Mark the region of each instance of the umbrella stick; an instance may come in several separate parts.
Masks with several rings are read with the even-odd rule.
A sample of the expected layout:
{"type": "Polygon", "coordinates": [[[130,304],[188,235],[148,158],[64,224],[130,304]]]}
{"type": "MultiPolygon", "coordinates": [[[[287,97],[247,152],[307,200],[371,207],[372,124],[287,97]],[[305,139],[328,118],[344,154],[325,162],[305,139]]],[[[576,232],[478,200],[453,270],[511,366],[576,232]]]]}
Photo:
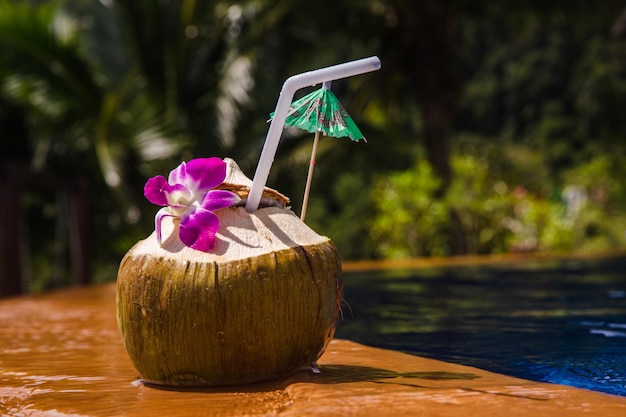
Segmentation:
{"type": "Polygon", "coordinates": [[[320,130],[316,130],[311,156],[306,185],[304,194],[302,207],[300,219],[304,221],[306,213],[307,206],[312,179],[312,176],[314,168],[315,162],[315,157],[320,134],[320,130]]]}

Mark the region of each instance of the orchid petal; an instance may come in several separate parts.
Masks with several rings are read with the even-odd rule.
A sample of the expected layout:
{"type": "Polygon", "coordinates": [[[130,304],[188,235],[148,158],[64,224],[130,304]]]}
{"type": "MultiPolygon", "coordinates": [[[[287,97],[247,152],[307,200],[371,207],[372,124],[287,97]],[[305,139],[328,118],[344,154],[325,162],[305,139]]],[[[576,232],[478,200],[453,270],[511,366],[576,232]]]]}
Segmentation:
{"type": "Polygon", "coordinates": [[[166,185],[164,188],[165,193],[168,201],[167,205],[178,208],[184,206],[188,206],[191,199],[192,195],[188,188],[181,184],[175,184],[173,185],[166,185]]]}
{"type": "Polygon", "coordinates": [[[149,179],[144,187],[144,195],[151,203],[162,206],[169,206],[180,207],[181,202],[189,200],[191,195],[188,189],[183,184],[176,184],[172,185],[168,184],[164,177],[160,175],[149,179]]]}
{"type": "Polygon", "coordinates": [[[212,211],[232,206],[240,202],[240,197],[236,194],[232,192],[225,190],[210,190],[205,196],[201,203],[201,207],[206,210],[212,211]]]}
{"type": "Polygon", "coordinates": [[[219,157],[193,159],[187,162],[183,162],[170,172],[167,180],[162,176],[157,176],[149,179],[144,188],[144,194],[149,201],[164,207],[155,215],[155,229],[158,242],[162,244],[162,229],[161,224],[164,217],[174,217],[180,219],[178,230],[179,236],[182,242],[189,247],[206,252],[211,251],[215,244],[216,233],[219,228],[219,219],[212,211],[228,207],[236,204],[241,200],[237,194],[224,190],[212,190],[225,180],[227,168],[227,164],[219,157]]]}
{"type": "Polygon", "coordinates": [[[168,185],[166,180],[164,176],[159,175],[149,179],[146,183],[144,187],[144,196],[152,203],[161,206],[165,206],[168,204],[167,197],[164,191],[164,187],[168,185]]]}
{"type": "Polygon", "coordinates": [[[213,250],[215,243],[215,238],[219,225],[219,218],[212,212],[199,207],[195,212],[182,218],[179,227],[179,237],[184,244],[194,249],[205,252],[209,252],[213,250]]]}
{"type": "Polygon", "coordinates": [[[186,167],[187,183],[189,188],[192,188],[192,183],[196,186],[195,190],[202,191],[206,191],[214,188],[223,183],[226,176],[227,165],[222,159],[215,157],[210,158],[199,158],[191,160],[187,163],[186,167]]]}
{"type": "Polygon", "coordinates": [[[162,207],[157,213],[155,217],[155,229],[158,243],[161,244],[162,242],[162,233],[161,226],[162,220],[166,217],[177,217],[172,215],[169,211],[168,207],[162,207]]]}
{"type": "Polygon", "coordinates": [[[187,175],[186,174],[186,162],[183,161],[174,169],[169,173],[168,179],[168,183],[172,184],[176,184],[185,183],[187,175]]]}

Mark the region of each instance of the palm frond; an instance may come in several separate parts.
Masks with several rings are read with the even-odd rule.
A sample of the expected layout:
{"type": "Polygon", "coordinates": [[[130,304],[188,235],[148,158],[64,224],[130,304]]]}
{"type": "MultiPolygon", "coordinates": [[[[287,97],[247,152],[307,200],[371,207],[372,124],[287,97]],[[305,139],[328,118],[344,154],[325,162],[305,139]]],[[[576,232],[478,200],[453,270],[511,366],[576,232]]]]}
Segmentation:
{"type": "Polygon", "coordinates": [[[0,45],[2,49],[0,56],[0,62],[6,71],[36,78],[46,85],[52,98],[67,101],[68,108],[77,113],[89,112],[98,107],[103,92],[94,80],[92,67],[81,56],[76,38],[55,32],[55,18],[57,7],[55,2],[45,3],[39,6],[33,6],[24,2],[15,2],[0,0],[0,45]]]}

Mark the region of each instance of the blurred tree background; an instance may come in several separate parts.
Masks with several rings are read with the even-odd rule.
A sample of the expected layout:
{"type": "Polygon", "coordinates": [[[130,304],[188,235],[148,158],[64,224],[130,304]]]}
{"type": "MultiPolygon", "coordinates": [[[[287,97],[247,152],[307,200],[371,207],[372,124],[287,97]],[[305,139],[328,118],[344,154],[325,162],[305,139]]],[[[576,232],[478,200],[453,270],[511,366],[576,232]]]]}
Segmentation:
{"type": "MultiPolygon", "coordinates": [[[[591,5],[585,1],[341,0],[329,5],[298,0],[201,1],[189,0],[0,0],[0,161],[3,166],[15,165],[63,178],[85,178],[89,185],[91,268],[94,281],[113,281],[121,257],[135,242],[151,233],[156,208],[142,198],[143,185],[148,177],[167,173],[181,161],[200,156],[233,157],[252,178],[282,83],[293,74],[373,55],[381,57],[382,70],[333,83],[333,90],[367,136],[368,144],[322,137],[306,221],[317,232],[333,238],[345,260],[541,251],[601,250],[626,246],[626,100],[626,16],[623,2],[608,0],[591,5]]],[[[25,237],[32,290],[45,289],[67,279],[56,265],[68,257],[67,237],[59,236],[65,213],[55,197],[38,190],[25,190],[20,201],[29,235],[25,237]]],[[[267,184],[291,197],[294,211],[299,213],[312,141],[308,133],[286,130],[267,184]]]]}

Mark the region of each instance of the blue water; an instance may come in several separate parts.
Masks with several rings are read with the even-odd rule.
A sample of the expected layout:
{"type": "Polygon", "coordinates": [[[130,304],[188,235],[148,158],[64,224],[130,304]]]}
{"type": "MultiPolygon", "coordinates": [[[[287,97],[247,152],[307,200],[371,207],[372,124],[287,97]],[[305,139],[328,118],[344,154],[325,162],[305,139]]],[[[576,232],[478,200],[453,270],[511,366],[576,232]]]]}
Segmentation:
{"type": "Polygon", "coordinates": [[[506,265],[466,266],[344,274],[344,295],[349,307],[343,305],[344,319],[338,324],[337,336],[370,345],[471,366],[526,379],[563,384],[626,397],[626,258],[607,259],[554,261],[520,261],[506,265]]]}

